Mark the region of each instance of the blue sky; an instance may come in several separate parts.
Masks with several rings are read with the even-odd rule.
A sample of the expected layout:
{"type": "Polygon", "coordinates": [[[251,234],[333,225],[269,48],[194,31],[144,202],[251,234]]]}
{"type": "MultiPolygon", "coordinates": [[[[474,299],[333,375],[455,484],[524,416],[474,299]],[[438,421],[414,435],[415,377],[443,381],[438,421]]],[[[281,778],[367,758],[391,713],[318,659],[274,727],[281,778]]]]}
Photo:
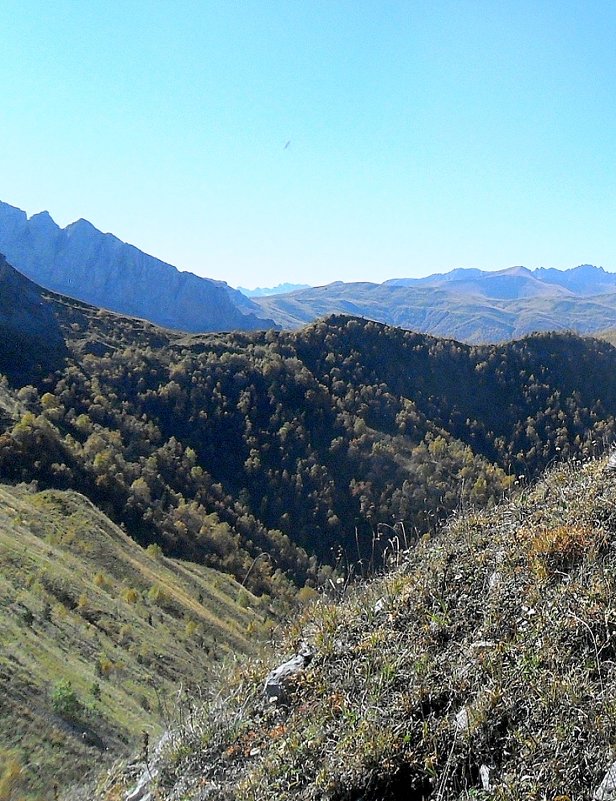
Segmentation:
{"type": "Polygon", "coordinates": [[[474,0],[229,0],[213,1],[59,0],[48,2],[6,0],[0,5],[1,57],[0,199],[33,213],[46,208],[62,226],[80,217],[183,269],[249,287],[288,281],[316,284],[336,280],[381,280],[464,267],[499,269],[515,265],[567,268],[586,261],[616,271],[616,3],[561,0],[474,0]]]}

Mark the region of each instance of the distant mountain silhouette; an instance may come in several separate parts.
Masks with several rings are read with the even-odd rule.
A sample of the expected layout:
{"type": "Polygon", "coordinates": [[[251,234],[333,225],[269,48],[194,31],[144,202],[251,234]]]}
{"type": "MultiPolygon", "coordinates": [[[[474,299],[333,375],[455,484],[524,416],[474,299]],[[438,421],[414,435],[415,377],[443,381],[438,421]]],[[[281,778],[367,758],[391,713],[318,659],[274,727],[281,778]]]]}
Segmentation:
{"type": "Polygon", "coordinates": [[[290,293],[298,290],[310,288],[310,285],[306,284],[281,283],[274,287],[270,287],[266,288],[262,287],[257,287],[253,290],[242,287],[236,287],[240,292],[247,297],[258,297],[290,293]]]}
{"type": "Polygon", "coordinates": [[[191,332],[267,329],[276,327],[296,328],[329,314],[350,314],[404,328],[474,343],[507,341],[536,331],[569,330],[585,334],[616,328],[616,274],[588,264],[562,271],[551,268],[528,269],[520,266],[498,271],[461,268],[421,278],[394,278],[379,284],[367,282],[344,283],[339,281],[325,286],[304,288],[295,284],[282,284],[275,288],[237,291],[222,281],[209,280],[178,269],[98,229],[83,218],[61,229],[45,211],[28,218],[25,212],[0,201],[0,250],[14,267],[45,288],[112,311],[148,320],[161,326],[191,332]]]}
{"type": "Polygon", "coordinates": [[[249,299],[223,282],[202,278],[188,272],[181,272],[171,265],[149,255],[109,234],[102,233],[86,220],[81,219],[61,229],[45,210],[28,218],[25,212],[0,201],[0,250],[14,267],[43,287],[98,306],[129,315],[144,318],[166,327],[195,332],[234,330],[250,330],[274,327],[274,322],[259,318],[260,310],[249,299]]]}
{"type": "Polygon", "coordinates": [[[560,270],[553,268],[540,268],[533,270],[520,266],[497,271],[485,271],[473,268],[458,268],[443,274],[435,274],[421,278],[411,278],[391,279],[383,283],[388,286],[439,286],[455,283],[457,289],[464,288],[469,295],[475,291],[485,297],[500,297],[499,290],[494,295],[489,291],[501,286],[518,286],[518,294],[523,297],[530,297],[538,294],[545,295],[549,294],[548,287],[560,287],[577,295],[591,295],[616,290],[616,273],[608,273],[603,268],[587,264],[566,270],[560,270]]]}
{"type": "Polygon", "coordinates": [[[263,313],[284,327],[295,328],[326,314],[351,314],[432,335],[450,337],[473,343],[507,341],[536,331],[571,330],[581,333],[592,333],[616,326],[616,275],[590,265],[583,265],[569,270],[513,268],[493,272],[474,269],[455,269],[448,273],[419,278],[392,279],[380,284],[366,282],[350,283],[337,282],[284,295],[255,298],[263,313]]]}

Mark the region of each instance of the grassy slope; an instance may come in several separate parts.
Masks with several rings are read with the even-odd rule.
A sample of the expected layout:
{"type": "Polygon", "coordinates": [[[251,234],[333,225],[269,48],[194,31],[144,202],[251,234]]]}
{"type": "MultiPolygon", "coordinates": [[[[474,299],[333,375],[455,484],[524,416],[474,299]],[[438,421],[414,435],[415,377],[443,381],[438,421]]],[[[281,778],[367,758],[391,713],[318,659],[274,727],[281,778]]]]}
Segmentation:
{"type": "Polygon", "coordinates": [[[157,736],[180,685],[195,687],[207,679],[211,666],[225,655],[250,652],[252,639],[263,629],[264,613],[245,608],[250,602],[259,605],[229,577],[200,566],[178,562],[144,551],[82,496],[73,492],[48,491],[32,494],[27,488],[0,486],[0,764],[12,754],[23,768],[20,781],[36,797],[49,797],[53,781],[61,786],[81,778],[89,768],[136,747],[143,729],[157,736]],[[49,697],[60,681],[69,681],[82,708],[73,721],[54,713],[49,697]]]}
{"type": "Polygon", "coordinates": [[[269,664],[251,663],[227,677],[227,698],[214,700],[193,723],[176,733],[161,759],[160,799],[338,799],[541,799],[590,799],[611,764],[616,734],[616,475],[600,461],[556,467],[535,487],[488,513],[470,511],[459,515],[434,540],[421,542],[392,573],[352,592],[340,603],[320,601],[291,629],[285,648],[269,664]],[[316,654],[296,686],[287,709],[265,703],[261,685],[269,668],[292,654],[299,639],[309,641],[316,654]],[[483,791],[480,767],[489,767],[490,793],[483,791]]]}

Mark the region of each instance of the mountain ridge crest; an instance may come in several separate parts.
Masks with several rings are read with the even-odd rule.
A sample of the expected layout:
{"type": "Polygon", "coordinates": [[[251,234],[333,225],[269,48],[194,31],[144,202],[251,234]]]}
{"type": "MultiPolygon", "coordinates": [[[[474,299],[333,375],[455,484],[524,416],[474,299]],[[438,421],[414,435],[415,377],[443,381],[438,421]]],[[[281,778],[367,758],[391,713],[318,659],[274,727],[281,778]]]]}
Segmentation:
{"type": "Polygon", "coordinates": [[[192,332],[232,330],[250,330],[278,327],[271,319],[261,319],[259,307],[225,282],[200,277],[190,272],[185,272],[121,240],[111,233],[104,233],[83,217],[61,229],[46,210],[29,216],[20,209],[0,200],[0,249],[15,268],[32,280],[45,288],[115,312],[147,319],[161,326],[192,332]]]}

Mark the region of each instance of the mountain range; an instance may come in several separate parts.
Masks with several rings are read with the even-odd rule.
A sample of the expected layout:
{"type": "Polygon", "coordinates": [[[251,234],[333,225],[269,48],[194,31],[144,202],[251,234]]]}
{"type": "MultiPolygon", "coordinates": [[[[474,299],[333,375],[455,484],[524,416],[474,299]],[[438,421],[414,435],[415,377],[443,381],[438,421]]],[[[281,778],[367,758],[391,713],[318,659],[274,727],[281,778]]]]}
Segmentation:
{"type": "Polygon", "coordinates": [[[310,288],[310,285],[306,284],[294,284],[286,282],[277,285],[273,287],[257,287],[254,289],[249,289],[239,286],[237,288],[241,293],[248,297],[257,297],[283,294],[287,294],[302,289],[310,288]]]}
{"type": "Polygon", "coordinates": [[[421,278],[396,278],[379,283],[338,281],[317,288],[285,283],[271,289],[237,290],[222,281],[216,281],[185,272],[107,234],[81,219],[61,229],[46,211],[29,217],[25,212],[0,201],[0,250],[14,267],[45,288],[116,312],[149,320],[161,326],[191,332],[297,328],[329,314],[349,314],[411,330],[471,343],[505,342],[536,331],[571,330],[580,333],[593,333],[616,326],[616,275],[589,264],[566,270],[516,267],[498,271],[458,269],[421,278]]]}
{"type": "MultiPolygon", "coordinates": [[[[159,732],[164,715],[156,708],[159,697],[170,698],[173,677],[193,684],[218,653],[245,651],[273,619],[327,587],[343,591],[356,572],[369,573],[418,541],[430,544],[445,516],[473,505],[487,509],[560,457],[585,458],[614,437],[616,408],[616,349],[604,341],[560,333],[539,334],[501,345],[471,346],[344,315],[330,316],[297,330],[188,334],[101,309],[39,287],[1,259],[0,268],[0,616],[0,788],[24,781],[24,799],[52,798],[54,781],[62,786],[90,766],[138,745],[140,731],[159,732]]],[[[422,638],[405,672],[417,677],[418,720],[432,713],[421,700],[439,697],[438,671],[424,686],[420,650],[468,639],[492,640],[500,624],[488,614],[492,632],[475,631],[476,613],[506,540],[511,548],[511,572],[523,582],[529,570],[516,562],[520,538],[529,535],[523,519],[505,509],[506,520],[522,522],[519,534],[506,529],[476,579],[468,609],[456,574],[456,555],[440,575],[431,559],[419,565],[417,575],[435,578],[431,592],[405,595],[416,597],[422,638]],[[456,609],[464,610],[465,628],[449,630],[456,609]],[[438,587],[451,588],[452,596],[434,595],[438,587]]],[[[581,558],[590,542],[586,522],[603,524],[612,500],[590,511],[577,529],[569,519],[554,525],[546,545],[540,519],[528,545],[532,566],[547,546],[545,560],[536,563],[537,577],[559,582],[570,557],[581,558]]],[[[367,671],[383,689],[394,674],[384,662],[397,657],[386,630],[363,635],[357,630],[356,655],[377,651],[384,672],[367,671]]],[[[380,721],[375,729],[357,730],[359,740],[346,751],[344,727],[335,734],[345,764],[356,753],[357,782],[363,782],[380,721]]],[[[476,572],[475,523],[463,523],[456,549],[476,572]]],[[[339,684],[312,700],[338,714],[348,672],[344,667],[339,684]]],[[[391,619],[382,605],[396,594],[392,586],[382,601],[374,596],[361,614],[367,622],[391,619]]],[[[329,628],[315,663],[326,667],[338,651],[338,634],[329,628]]],[[[245,739],[225,745],[223,760],[255,750],[252,722],[245,739]]],[[[547,484],[545,498],[562,510],[563,485],[557,477],[547,484]]],[[[277,708],[266,706],[264,731],[283,736],[277,708]]],[[[454,707],[436,702],[434,721],[448,726],[454,707]]],[[[188,773],[175,762],[160,772],[174,783],[188,773]]],[[[504,608],[530,602],[523,584],[504,608]]],[[[519,612],[511,612],[512,650],[516,654],[519,612]]],[[[332,729],[317,716],[311,741],[332,729]]],[[[414,725],[392,744],[403,749],[412,733],[422,729],[414,725]]],[[[479,512],[489,543],[495,527],[479,512]]],[[[473,700],[458,687],[455,707],[473,700]]],[[[348,709],[348,721],[361,720],[361,709],[348,709]]],[[[546,505],[535,498],[530,506],[541,516],[546,505]]],[[[277,777],[265,785],[282,798],[277,777]]],[[[181,754],[190,760],[194,750],[181,741],[181,754]]],[[[597,633],[605,630],[603,612],[596,618],[597,633]]],[[[534,639],[523,660],[534,658],[534,639]]],[[[595,671],[586,654],[579,664],[595,671]]],[[[447,739],[438,759],[452,750],[447,739]]],[[[387,798],[378,786],[371,798],[387,798]]],[[[435,539],[434,560],[443,556],[435,539]]],[[[355,686],[349,697],[363,698],[355,686]]]]}
{"type": "Polygon", "coordinates": [[[322,315],[337,313],[357,315],[403,328],[473,343],[508,341],[536,331],[571,330],[581,333],[597,332],[616,325],[616,275],[590,265],[582,265],[569,270],[513,268],[494,272],[471,269],[461,269],[417,279],[407,278],[389,280],[379,284],[366,282],[350,283],[337,282],[284,295],[254,298],[264,314],[286,328],[299,327],[322,315]]]}

